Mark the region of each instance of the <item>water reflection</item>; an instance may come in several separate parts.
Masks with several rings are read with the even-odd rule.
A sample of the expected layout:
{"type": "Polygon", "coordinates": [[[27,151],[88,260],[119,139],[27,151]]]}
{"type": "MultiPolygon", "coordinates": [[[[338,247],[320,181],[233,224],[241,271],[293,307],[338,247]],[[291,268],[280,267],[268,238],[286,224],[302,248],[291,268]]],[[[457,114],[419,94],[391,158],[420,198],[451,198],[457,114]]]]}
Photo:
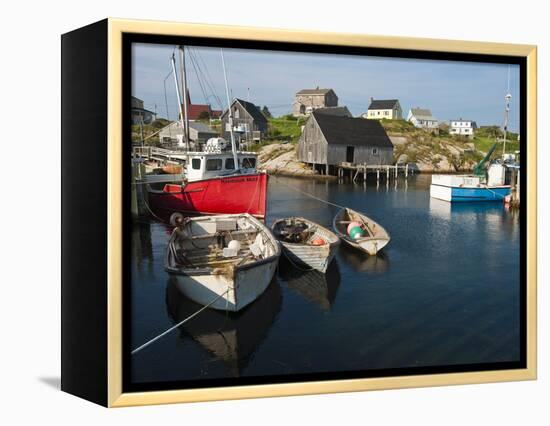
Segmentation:
{"type": "MultiPolygon", "coordinates": [[[[364,255],[342,244],[326,276],[285,268],[283,258],[277,281],[272,283],[265,294],[239,315],[230,315],[208,309],[173,333],[158,341],[132,360],[132,380],[138,382],[156,382],[239,376],[255,377],[292,373],[450,364],[487,363],[517,360],[520,346],[519,253],[519,217],[524,211],[508,211],[501,203],[453,204],[429,198],[430,176],[416,175],[407,182],[400,178],[396,192],[394,179],[388,186],[382,178],[377,192],[377,181],[368,180],[366,191],[364,185],[286,178],[271,179],[268,189],[268,225],[276,218],[300,215],[330,228],[338,208],[305,196],[288,186],[294,187],[320,198],[364,212],[383,225],[392,236],[390,244],[376,257],[364,255]]],[[[201,308],[180,294],[173,285],[166,286],[168,277],[164,269],[163,258],[170,229],[163,224],[135,225],[132,231],[132,342],[140,344],[201,308]]]]}
{"type": "MultiPolygon", "coordinates": [[[[231,376],[236,377],[240,376],[251,357],[267,334],[281,308],[282,302],[281,288],[277,282],[273,281],[268,287],[263,295],[241,312],[235,314],[211,309],[207,309],[179,328],[182,340],[190,337],[224,363],[228,369],[231,376]]],[[[184,296],[178,290],[174,280],[170,277],[166,290],[166,303],[169,314],[174,323],[179,323],[202,307],[184,296]]]]}
{"type": "Polygon", "coordinates": [[[315,270],[301,270],[292,265],[283,255],[279,263],[279,276],[286,284],[291,289],[309,302],[314,304],[326,311],[330,310],[335,300],[337,291],[339,287],[341,278],[338,264],[335,258],[330,264],[325,274],[315,270]]]}
{"type": "Polygon", "coordinates": [[[357,272],[366,272],[378,274],[386,272],[389,267],[389,260],[388,255],[384,251],[380,252],[375,256],[371,256],[365,253],[359,251],[345,244],[341,244],[340,249],[340,254],[347,264],[348,264],[357,272]]]}
{"type": "Polygon", "coordinates": [[[153,259],[153,247],[151,235],[151,225],[148,223],[136,223],[132,228],[132,232],[131,236],[132,240],[131,249],[132,253],[132,257],[137,263],[138,267],[147,262],[151,262],[153,259]]]}

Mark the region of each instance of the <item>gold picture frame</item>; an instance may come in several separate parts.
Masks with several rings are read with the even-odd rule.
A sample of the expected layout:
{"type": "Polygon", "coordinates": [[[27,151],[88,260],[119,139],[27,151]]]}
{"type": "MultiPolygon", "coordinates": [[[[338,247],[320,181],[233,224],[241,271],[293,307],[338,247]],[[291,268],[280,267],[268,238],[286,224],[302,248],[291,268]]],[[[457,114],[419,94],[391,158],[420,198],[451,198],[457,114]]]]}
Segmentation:
{"type": "Polygon", "coordinates": [[[105,23],[107,30],[107,150],[106,166],[107,174],[106,200],[107,282],[107,353],[107,392],[106,405],[111,407],[268,397],[404,388],[527,380],[534,380],[537,376],[536,324],[537,312],[537,279],[536,260],[537,256],[536,143],[537,121],[537,46],[527,45],[367,35],[284,30],[246,27],[116,19],[110,18],[105,23]],[[527,241],[527,278],[526,301],[527,305],[526,368],[511,370],[484,371],[371,378],[238,386],[124,393],[122,383],[123,366],[122,343],[122,287],[123,195],[121,190],[123,183],[123,102],[122,91],[123,37],[125,33],[182,37],[207,37],[227,39],[356,47],[364,47],[435,52],[514,56],[526,59],[527,67],[527,165],[526,177],[529,190],[525,192],[528,215],[526,219],[527,241]]]}

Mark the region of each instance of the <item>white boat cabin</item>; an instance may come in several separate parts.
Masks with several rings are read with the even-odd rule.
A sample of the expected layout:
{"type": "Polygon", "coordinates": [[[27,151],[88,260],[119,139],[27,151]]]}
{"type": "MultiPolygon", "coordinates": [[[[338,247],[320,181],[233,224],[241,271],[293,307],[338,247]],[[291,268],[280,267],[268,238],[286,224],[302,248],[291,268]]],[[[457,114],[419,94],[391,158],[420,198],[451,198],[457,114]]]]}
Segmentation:
{"type": "MultiPolygon", "coordinates": [[[[207,142],[205,151],[199,152],[188,152],[188,161],[186,169],[188,181],[197,181],[235,173],[235,167],[233,153],[227,146],[227,142],[222,138],[212,138],[207,142]]],[[[257,155],[251,152],[244,152],[238,151],[237,154],[239,165],[239,169],[238,174],[247,174],[256,173],[257,155]]]]}

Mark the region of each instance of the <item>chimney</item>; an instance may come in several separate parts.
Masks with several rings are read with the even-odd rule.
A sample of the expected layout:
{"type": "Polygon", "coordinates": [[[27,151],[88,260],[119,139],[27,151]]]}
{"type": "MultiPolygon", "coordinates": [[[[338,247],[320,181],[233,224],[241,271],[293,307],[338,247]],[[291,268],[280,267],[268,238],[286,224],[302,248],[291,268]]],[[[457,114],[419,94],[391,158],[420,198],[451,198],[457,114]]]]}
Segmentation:
{"type": "Polygon", "coordinates": [[[370,101],[371,103],[375,100],[374,99],[373,97],[370,97],[370,101]]]}
{"type": "Polygon", "coordinates": [[[320,89],[319,88],[318,84],[316,87],[316,90],[320,89]]]}

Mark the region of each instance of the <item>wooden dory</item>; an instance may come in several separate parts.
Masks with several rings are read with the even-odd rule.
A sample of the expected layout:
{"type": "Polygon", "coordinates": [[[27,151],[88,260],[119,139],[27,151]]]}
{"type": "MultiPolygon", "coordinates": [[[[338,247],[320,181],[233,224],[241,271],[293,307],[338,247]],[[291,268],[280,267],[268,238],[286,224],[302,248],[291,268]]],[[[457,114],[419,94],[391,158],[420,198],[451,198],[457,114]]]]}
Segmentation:
{"type": "Polygon", "coordinates": [[[206,306],[216,300],[210,307],[218,310],[239,311],[254,301],[266,290],[275,272],[280,254],[280,246],[266,226],[250,214],[240,214],[196,217],[187,219],[173,231],[168,244],[165,259],[165,270],[174,277],[179,291],[192,300],[206,306]],[[227,248],[229,241],[238,240],[240,248],[233,253],[227,248]]]}
{"type": "Polygon", "coordinates": [[[347,244],[370,255],[375,255],[387,245],[390,240],[390,236],[384,228],[376,222],[365,215],[347,208],[339,211],[334,218],[333,223],[333,227],[337,235],[347,244]],[[347,232],[347,226],[352,222],[358,222],[363,230],[367,235],[357,239],[352,239],[347,232]]]}
{"type": "Polygon", "coordinates": [[[279,220],[273,224],[272,229],[274,236],[281,244],[285,254],[291,261],[312,269],[325,273],[328,266],[334,257],[337,248],[340,243],[338,236],[331,231],[325,228],[320,225],[302,217],[292,217],[279,220]],[[322,240],[324,244],[315,244],[316,240],[320,242],[322,240]]]}

